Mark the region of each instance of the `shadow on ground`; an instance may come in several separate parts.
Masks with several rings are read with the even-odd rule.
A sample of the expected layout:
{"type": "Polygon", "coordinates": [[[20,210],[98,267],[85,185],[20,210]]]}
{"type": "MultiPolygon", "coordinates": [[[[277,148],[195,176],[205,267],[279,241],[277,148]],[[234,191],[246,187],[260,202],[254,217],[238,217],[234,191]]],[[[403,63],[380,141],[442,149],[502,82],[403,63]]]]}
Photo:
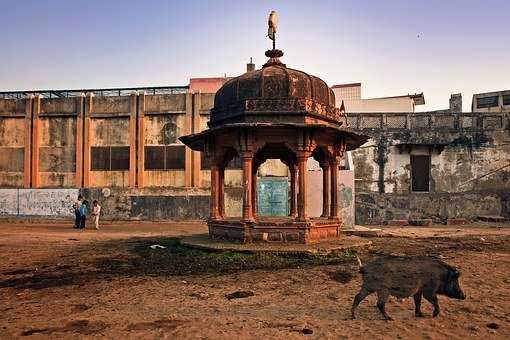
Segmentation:
{"type": "MultiPolygon", "coordinates": [[[[98,280],[109,281],[124,277],[170,277],[196,275],[218,275],[250,270],[276,270],[288,268],[300,268],[308,266],[339,265],[338,270],[328,273],[330,278],[343,284],[348,283],[358,270],[353,252],[343,252],[320,256],[304,254],[294,255],[288,254],[216,252],[187,248],[181,245],[178,238],[156,237],[92,242],[77,246],[66,256],[55,256],[54,263],[45,263],[35,268],[14,268],[1,274],[0,288],[10,287],[18,289],[40,289],[72,285],[83,285],[92,283],[98,280]],[[165,248],[150,249],[155,243],[165,248]],[[58,262],[65,258],[65,264],[58,262]]],[[[431,256],[443,259],[445,254],[461,250],[482,251],[507,249],[510,237],[488,237],[434,238],[424,243],[424,239],[398,237],[374,239],[372,249],[367,253],[360,255],[364,263],[374,257],[386,255],[431,256]]]]}
{"type": "Polygon", "coordinates": [[[79,285],[88,284],[96,280],[108,280],[118,277],[153,276],[165,276],[169,277],[207,274],[212,275],[224,274],[256,269],[271,270],[337,264],[353,262],[354,253],[348,252],[339,252],[321,256],[305,254],[276,254],[262,253],[212,252],[204,250],[192,249],[181,245],[178,238],[155,237],[157,238],[137,238],[91,243],[77,247],[66,257],[66,264],[48,263],[33,269],[26,268],[11,270],[1,273],[9,278],[0,281],[0,288],[11,287],[19,289],[40,289],[70,285],[79,285]],[[150,246],[156,244],[160,246],[153,250],[150,246]]]}

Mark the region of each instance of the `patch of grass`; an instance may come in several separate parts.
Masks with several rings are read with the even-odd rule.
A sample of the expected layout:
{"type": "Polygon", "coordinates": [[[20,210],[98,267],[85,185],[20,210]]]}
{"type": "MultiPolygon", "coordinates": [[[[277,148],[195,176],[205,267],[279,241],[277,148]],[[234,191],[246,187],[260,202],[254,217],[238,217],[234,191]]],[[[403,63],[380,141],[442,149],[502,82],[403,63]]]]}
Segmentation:
{"type": "Polygon", "coordinates": [[[134,256],[125,261],[117,259],[103,260],[101,265],[104,269],[134,273],[146,275],[189,275],[209,273],[230,273],[240,271],[259,269],[268,269],[299,268],[303,267],[336,264],[353,260],[354,252],[335,253],[320,256],[305,254],[296,255],[263,253],[218,252],[194,249],[183,246],[177,238],[156,238],[158,239],[142,240],[133,244],[130,250],[134,256]],[[164,249],[150,249],[151,244],[157,244],[167,247],[164,249]]]}

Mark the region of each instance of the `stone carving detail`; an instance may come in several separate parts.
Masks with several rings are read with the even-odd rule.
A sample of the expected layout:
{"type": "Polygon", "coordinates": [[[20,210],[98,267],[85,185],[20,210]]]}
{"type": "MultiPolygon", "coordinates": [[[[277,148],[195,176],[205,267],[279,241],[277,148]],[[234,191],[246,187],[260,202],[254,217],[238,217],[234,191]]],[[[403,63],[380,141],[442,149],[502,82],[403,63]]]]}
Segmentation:
{"type": "Polygon", "coordinates": [[[239,101],[232,105],[227,109],[218,110],[213,108],[214,114],[212,116],[214,120],[218,120],[229,117],[229,116],[246,112],[307,112],[324,116],[343,124],[345,115],[339,109],[319,103],[311,99],[305,99],[286,98],[282,99],[251,99],[243,101],[239,101]]]}

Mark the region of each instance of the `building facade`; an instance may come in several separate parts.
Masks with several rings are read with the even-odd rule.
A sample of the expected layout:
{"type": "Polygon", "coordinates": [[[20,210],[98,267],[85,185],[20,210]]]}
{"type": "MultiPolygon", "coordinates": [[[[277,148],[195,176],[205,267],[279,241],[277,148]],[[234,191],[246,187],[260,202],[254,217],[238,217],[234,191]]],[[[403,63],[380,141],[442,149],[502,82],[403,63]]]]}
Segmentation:
{"type": "Polygon", "coordinates": [[[366,113],[381,112],[415,112],[415,105],[421,105],[425,104],[425,101],[423,93],[417,94],[375,98],[362,99],[361,88],[361,83],[351,83],[349,84],[333,85],[332,88],[335,94],[337,107],[341,106],[343,101],[346,112],[366,113]]]}
{"type": "MultiPolygon", "coordinates": [[[[206,93],[222,86],[226,78],[216,78],[212,81],[201,79],[189,82],[191,87],[30,92],[2,93],[0,99],[0,214],[10,216],[71,216],[71,201],[81,190],[88,198],[100,200],[106,219],[161,219],[182,220],[206,218],[209,214],[210,170],[207,158],[185,147],[177,138],[187,134],[200,132],[206,128],[215,93],[206,93]]],[[[340,169],[338,190],[344,221],[354,225],[354,214],[358,224],[373,224],[398,219],[431,217],[443,221],[449,218],[474,218],[480,215],[509,216],[510,168],[510,124],[505,105],[490,107],[488,112],[461,113],[462,97],[457,94],[450,97],[450,109],[426,113],[402,112],[355,112],[346,105],[349,126],[373,137],[362,148],[347,156],[340,169]]],[[[225,209],[228,216],[240,216],[242,205],[242,173],[240,160],[234,160],[225,173],[225,209]]],[[[321,195],[322,170],[311,158],[308,163],[310,204],[307,208],[310,216],[319,215],[322,206],[321,195]]],[[[289,181],[288,168],[277,160],[267,160],[259,170],[260,183],[278,188],[289,181]]],[[[507,90],[489,94],[498,94],[498,103],[505,104],[507,90]]],[[[358,86],[348,86],[351,98],[358,96],[358,86]]],[[[271,210],[272,203],[268,200],[262,209],[271,210]]],[[[475,94],[473,104],[482,98],[475,94]]],[[[477,106],[474,111],[484,109],[477,106]]]]}
{"type": "Polygon", "coordinates": [[[440,222],[458,218],[473,219],[482,216],[493,216],[510,217],[510,142],[510,113],[490,113],[430,112],[426,113],[349,113],[350,126],[372,137],[363,147],[353,152],[355,175],[356,223],[361,224],[382,224],[393,220],[430,219],[440,222]]]}
{"type": "Polygon", "coordinates": [[[510,112],[510,90],[502,91],[490,92],[478,94],[473,95],[472,106],[472,112],[510,112]]]}

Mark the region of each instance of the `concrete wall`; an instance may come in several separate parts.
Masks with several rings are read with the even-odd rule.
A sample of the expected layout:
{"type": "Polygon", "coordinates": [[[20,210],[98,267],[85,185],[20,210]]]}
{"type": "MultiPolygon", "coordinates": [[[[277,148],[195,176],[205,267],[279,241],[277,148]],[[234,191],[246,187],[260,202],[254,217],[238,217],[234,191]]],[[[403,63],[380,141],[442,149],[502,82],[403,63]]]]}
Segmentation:
{"type": "Polygon", "coordinates": [[[73,203],[79,193],[79,189],[0,189],[0,215],[17,216],[41,216],[64,217],[70,217],[75,216],[72,207],[73,203]]]}
{"type": "Polygon", "coordinates": [[[346,112],[366,113],[377,112],[415,112],[415,102],[411,96],[397,96],[393,97],[371,98],[365,99],[361,98],[361,83],[352,83],[354,84],[335,85],[331,88],[335,94],[336,106],[340,107],[343,101],[346,112]]]}
{"type": "MultiPolygon", "coordinates": [[[[63,199],[70,195],[76,197],[79,189],[89,200],[98,199],[103,206],[104,219],[199,219],[208,215],[209,203],[210,172],[201,161],[201,155],[182,145],[178,138],[183,135],[199,132],[207,128],[210,110],[214,104],[214,93],[194,93],[146,95],[142,92],[129,95],[109,96],[96,96],[88,94],[70,98],[44,98],[37,96],[24,100],[0,99],[0,203],[0,214],[18,216],[27,214],[41,216],[69,215],[72,203],[63,199]],[[39,200],[40,204],[34,203],[30,209],[23,208],[23,198],[25,193],[21,188],[31,189],[31,203],[39,200]],[[65,203],[66,207],[52,211],[47,197],[65,203]],[[167,157],[171,151],[176,158],[167,157]]],[[[225,179],[226,188],[225,207],[227,216],[240,216],[242,205],[242,169],[231,168],[226,170],[225,179]]],[[[277,160],[269,160],[260,168],[259,176],[288,176],[287,167],[277,160]]],[[[314,188],[313,192],[322,192],[322,180],[319,187],[314,188]]],[[[215,86],[223,82],[225,78],[219,78],[215,86]]],[[[310,164],[310,173],[316,169],[310,164]]]]}
{"type": "Polygon", "coordinates": [[[30,186],[30,130],[32,110],[32,99],[10,100],[0,99],[0,187],[6,188],[10,187],[14,188],[30,186]]]}
{"type": "MultiPolygon", "coordinates": [[[[345,100],[344,105],[347,112],[392,112],[414,112],[414,102],[412,98],[403,96],[405,97],[385,98],[362,99],[356,100],[345,100]]],[[[341,106],[341,101],[337,100],[337,106],[341,106]]]]}
{"type": "Polygon", "coordinates": [[[510,112],[510,90],[505,91],[491,92],[478,94],[474,94],[472,100],[472,112],[510,112]],[[489,105],[483,105],[483,103],[479,103],[479,100],[487,104],[487,99],[494,97],[495,101],[489,105]]]}
{"type": "Polygon", "coordinates": [[[365,114],[349,114],[351,125],[372,136],[371,140],[361,148],[353,152],[356,172],[356,222],[362,224],[380,223],[394,219],[423,218],[433,218],[440,220],[457,217],[472,218],[481,215],[499,215],[509,217],[510,169],[510,136],[509,117],[508,113],[492,114],[456,113],[448,114],[382,114],[373,115],[365,114]],[[411,155],[431,155],[430,192],[411,192],[411,170],[410,159],[411,155]]]}

